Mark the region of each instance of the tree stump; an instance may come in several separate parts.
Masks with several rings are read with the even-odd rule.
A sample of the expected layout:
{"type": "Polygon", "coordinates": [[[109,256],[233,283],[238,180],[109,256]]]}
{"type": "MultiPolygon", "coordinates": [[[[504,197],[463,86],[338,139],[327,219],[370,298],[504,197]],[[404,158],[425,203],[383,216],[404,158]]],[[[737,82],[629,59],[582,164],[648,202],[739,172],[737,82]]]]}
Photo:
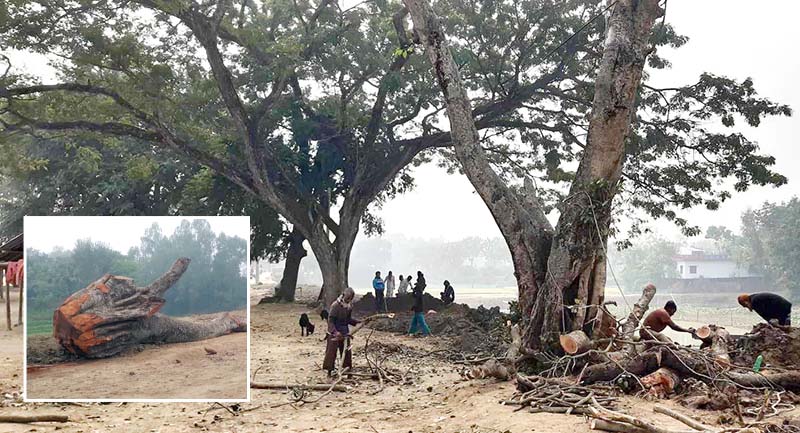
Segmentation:
{"type": "Polygon", "coordinates": [[[190,258],[179,258],[166,273],[146,287],[136,287],[132,278],[108,274],[68,297],[54,312],[53,321],[54,336],[62,347],[72,353],[89,358],[101,358],[115,355],[126,349],[141,343],[197,341],[230,333],[246,331],[246,323],[225,313],[222,317],[211,321],[201,322],[174,319],[157,313],[164,306],[163,294],[178,281],[189,266],[190,258]]]}

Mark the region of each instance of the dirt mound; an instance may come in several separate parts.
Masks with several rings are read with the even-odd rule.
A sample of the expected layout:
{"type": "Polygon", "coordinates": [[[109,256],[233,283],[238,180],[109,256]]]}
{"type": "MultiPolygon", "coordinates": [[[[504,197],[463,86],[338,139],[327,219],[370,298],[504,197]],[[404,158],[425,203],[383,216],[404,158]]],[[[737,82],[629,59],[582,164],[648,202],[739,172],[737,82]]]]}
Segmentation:
{"type": "MultiPolygon", "coordinates": [[[[414,302],[413,296],[409,293],[407,294],[389,298],[385,298],[386,301],[387,311],[391,312],[400,313],[411,312],[414,302]]],[[[368,293],[356,301],[353,306],[353,312],[360,315],[371,314],[376,311],[375,298],[372,293],[368,293]]],[[[432,310],[436,311],[440,311],[448,307],[439,299],[427,293],[423,293],[423,304],[426,311],[432,310]]]]}
{"type": "MultiPolygon", "coordinates": [[[[442,304],[438,311],[426,306],[426,310],[435,310],[436,312],[425,314],[425,319],[433,334],[437,336],[449,337],[448,347],[453,350],[470,354],[479,353],[497,355],[504,353],[507,347],[507,329],[504,325],[506,319],[504,314],[496,307],[488,309],[482,306],[474,309],[462,304],[452,304],[446,307],[442,304]]],[[[370,327],[384,332],[404,333],[408,332],[412,316],[411,311],[389,310],[398,313],[394,319],[379,319],[371,323],[370,327]]],[[[368,310],[367,314],[371,314],[375,308],[368,310]]]]}
{"type": "Polygon", "coordinates": [[[734,362],[741,365],[753,365],[758,355],[763,355],[765,367],[775,367],[796,369],[800,367],[800,328],[778,328],[765,323],[761,323],[754,326],[750,333],[735,339],[735,349],[731,352],[734,357],[734,362]]]}

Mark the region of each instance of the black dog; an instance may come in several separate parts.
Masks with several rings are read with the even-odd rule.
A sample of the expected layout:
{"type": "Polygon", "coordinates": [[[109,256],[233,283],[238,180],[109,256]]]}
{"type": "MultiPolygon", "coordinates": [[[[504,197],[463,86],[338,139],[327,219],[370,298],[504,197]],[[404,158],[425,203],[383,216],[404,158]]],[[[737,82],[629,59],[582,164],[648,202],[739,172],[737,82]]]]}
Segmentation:
{"type": "Polygon", "coordinates": [[[311,323],[306,313],[302,313],[299,320],[299,324],[301,328],[301,336],[309,336],[314,333],[315,325],[311,323]]]}
{"type": "Polygon", "coordinates": [[[329,317],[329,314],[327,310],[323,309],[320,314],[320,316],[323,321],[327,321],[329,317]]]}

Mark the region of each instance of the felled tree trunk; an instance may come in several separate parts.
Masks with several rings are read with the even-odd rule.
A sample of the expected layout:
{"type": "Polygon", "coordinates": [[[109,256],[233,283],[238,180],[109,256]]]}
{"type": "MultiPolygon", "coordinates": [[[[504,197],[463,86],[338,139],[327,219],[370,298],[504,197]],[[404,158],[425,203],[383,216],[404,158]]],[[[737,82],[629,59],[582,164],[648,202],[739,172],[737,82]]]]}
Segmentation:
{"type": "Polygon", "coordinates": [[[196,322],[171,318],[157,313],[164,306],[163,294],[176,283],[189,266],[190,258],[179,258],[166,273],[146,287],[136,287],[131,278],[107,274],[87,287],[72,294],[55,310],[53,320],[54,336],[63,347],[72,353],[89,358],[99,358],[112,356],[137,344],[163,342],[169,343],[201,340],[235,332],[246,332],[246,322],[226,314],[214,320],[205,322],[196,322]]]}

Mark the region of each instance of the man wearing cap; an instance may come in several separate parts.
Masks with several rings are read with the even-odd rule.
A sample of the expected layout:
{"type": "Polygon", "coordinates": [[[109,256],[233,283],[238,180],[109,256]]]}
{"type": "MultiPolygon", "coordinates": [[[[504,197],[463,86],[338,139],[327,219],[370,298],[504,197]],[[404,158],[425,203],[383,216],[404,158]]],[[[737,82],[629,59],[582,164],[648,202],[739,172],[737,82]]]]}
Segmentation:
{"type": "Polygon", "coordinates": [[[765,293],[743,294],[738,297],[738,303],[751,311],[755,311],[760,316],[769,323],[777,322],[778,325],[785,326],[791,326],[790,317],[792,304],[784,298],[776,294],[764,292],[765,293]]]}

